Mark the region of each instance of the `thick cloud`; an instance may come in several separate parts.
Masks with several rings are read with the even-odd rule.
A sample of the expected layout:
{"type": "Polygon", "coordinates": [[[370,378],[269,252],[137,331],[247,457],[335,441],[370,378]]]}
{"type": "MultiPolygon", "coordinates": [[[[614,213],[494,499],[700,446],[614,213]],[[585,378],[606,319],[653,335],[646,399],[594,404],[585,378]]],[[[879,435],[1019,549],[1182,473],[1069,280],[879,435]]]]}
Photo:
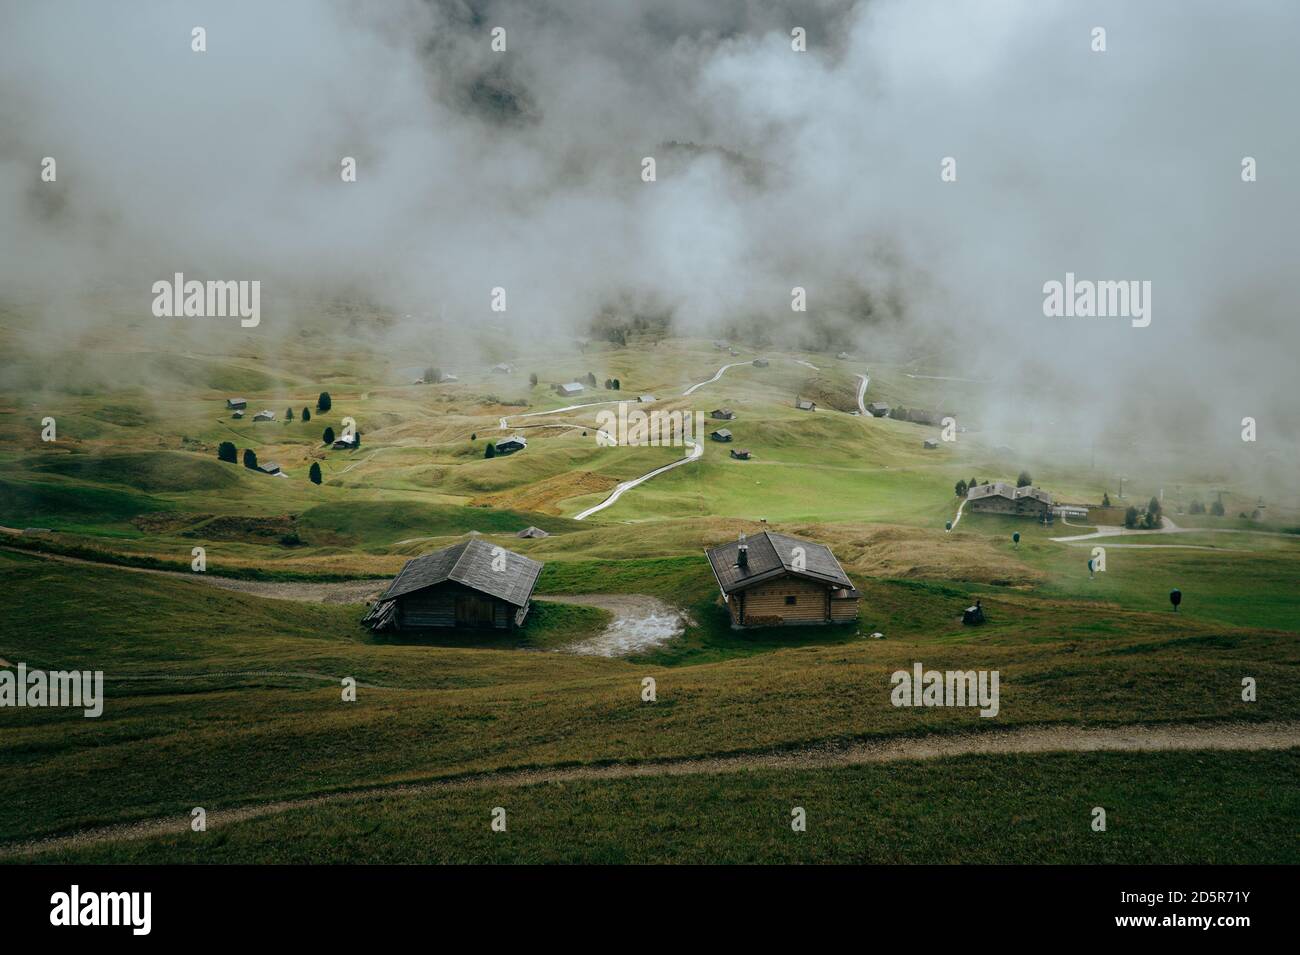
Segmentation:
{"type": "Polygon", "coordinates": [[[534,330],[577,330],[609,302],[671,312],[681,328],[712,329],[767,316],[791,327],[790,287],[806,286],[814,319],[841,325],[867,355],[925,345],[1004,388],[1009,402],[989,418],[1025,416],[1020,388],[1047,381],[1040,418],[1093,434],[1117,419],[1172,425],[1224,442],[1246,413],[1292,430],[1290,372],[1300,339],[1294,319],[1297,128],[1292,116],[1300,9],[1291,4],[988,2],[699,3],[688,0],[303,3],[87,3],[8,4],[0,40],[0,276],[11,293],[34,300],[107,284],[138,290],[178,269],[217,278],[261,278],[266,311],[280,294],[347,294],[467,329],[489,324],[489,289],[507,287],[512,321],[534,330]],[[1151,280],[1153,324],[1138,330],[1122,319],[1044,318],[1041,287],[1071,270],[1081,278],[1151,280]],[[58,159],[58,188],[37,180],[44,155],[58,159]],[[340,157],[358,158],[359,182],[341,182],[340,157]],[[1258,159],[1259,182],[1241,182],[1241,157],[1258,159]],[[208,52],[190,52],[190,29],[207,28],[208,52]],[[640,159],[657,157],[658,182],[642,183],[640,159]],[[957,182],[940,183],[940,160],[957,158],[957,182]],[[492,53],[489,31],[505,27],[509,51],[492,53]],[[807,29],[808,53],[790,49],[793,26],[807,29]],[[1089,49],[1095,26],[1107,29],[1107,52],[1089,49]]]}

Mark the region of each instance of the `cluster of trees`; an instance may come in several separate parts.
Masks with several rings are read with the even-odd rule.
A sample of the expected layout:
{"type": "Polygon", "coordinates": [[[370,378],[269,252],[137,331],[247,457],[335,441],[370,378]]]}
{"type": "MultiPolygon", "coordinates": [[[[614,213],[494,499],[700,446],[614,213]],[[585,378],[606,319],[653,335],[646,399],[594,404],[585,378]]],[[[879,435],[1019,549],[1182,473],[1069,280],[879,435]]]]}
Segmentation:
{"type": "Polygon", "coordinates": [[[1145,513],[1139,511],[1135,506],[1131,505],[1127,508],[1125,515],[1125,527],[1132,529],[1138,528],[1145,529],[1159,529],[1162,524],[1162,507],[1157,497],[1152,497],[1147,506],[1145,513]]]}
{"type": "Polygon", "coordinates": [[[442,369],[433,366],[424,368],[422,379],[425,383],[439,383],[442,379],[442,369]]]}
{"type": "MultiPolygon", "coordinates": [[[[1224,516],[1225,509],[1220,495],[1210,506],[1209,513],[1215,516],[1224,516]]],[[[1196,515],[1206,513],[1206,506],[1198,499],[1194,499],[1189,506],[1189,513],[1196,515]]]]}
{"type": "Polygon", "coordinates": [[[621,383],[619,379],[605,379],[604,386],[605,390],[621,390],[621,383]]]}
{"type": "MultiPolygon", "coordinates": [[[[218,460],[227,463],[238,463],[240,459],[238,450],[233,442],[221,441],[217,450],[218,460]]],[[[249,469],[255,469],[259,466],[256,452],[252,449],[245,449],[242,458],[243,466],[249,469]]],[[[317,412],[330,410],[332,404],[329,392],[321,392],[316,403],[317,412]]],[[[322,473],[319,463],[313,461],[309,470],[309,480],[319,486],[322,482],[322,473]]],[[[335,439],[333,428],[326,427],[323,437],[326,444],[332,444],[335,439]]],[[[301,410],[301,421],[306,422],[311,420],[311,409],[305,405],[301,410]]],[[[294,411],[291,407],[285,410],[285,422],[294,421],[294,411]]],[[[359,446],[360,434],[356,432],[357,447],[359,446]]]]}
{"type": "Polygon", "coordinates": [[[1021,487],[1032,486],[1032,478],[1029,472],[1022,470],[1019,474],[1017,480],[1017,487],[1021,487]]]}
{"type": "Polygon", "coordinates": [[[959,480],[954,487],[957,497],[964,497],[970,489],[982,484],[986,486],[989,482],[987,480],[981,481],[973,478],[968,482],[965,480],[959,480]]]}

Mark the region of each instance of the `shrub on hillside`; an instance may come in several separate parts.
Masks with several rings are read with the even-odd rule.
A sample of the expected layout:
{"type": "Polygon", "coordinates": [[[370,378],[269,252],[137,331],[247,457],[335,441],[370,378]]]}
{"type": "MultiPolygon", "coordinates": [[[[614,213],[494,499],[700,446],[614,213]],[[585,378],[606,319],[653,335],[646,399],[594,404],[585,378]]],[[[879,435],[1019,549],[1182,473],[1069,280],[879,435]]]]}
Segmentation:
{"type": "Polygon", "coordinates": [[[218,459],[224,462],[233,463],[237,463],[237,450],[234,444],[228,441],[224,441],[220,443],[218,450],[218,459]]]}

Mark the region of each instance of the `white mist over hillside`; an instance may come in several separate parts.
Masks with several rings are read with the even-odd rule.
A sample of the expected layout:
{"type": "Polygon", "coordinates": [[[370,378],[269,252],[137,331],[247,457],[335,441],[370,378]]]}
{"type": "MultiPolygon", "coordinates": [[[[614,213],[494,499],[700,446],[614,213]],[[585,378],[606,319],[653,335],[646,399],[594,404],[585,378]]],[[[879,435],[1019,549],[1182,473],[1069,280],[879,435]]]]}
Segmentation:
{"type": "Polygon", "coordinates": [[[943,367],[990,379],[1007,400],[988,411],[991,428],[1035,422],[1084,443],[1121,426],[1240,455],[1240,418],[1259,419],[1261,453],[1290,453],[1294,438],[1297,273],[1292,235],[1298,214],[1295,38],[1300,9],[1289,3],[839,2],[801,3],[569,0],[493,2],[302,2],[6,4],[0,42],[0,277],[6,298],[37,309],[55,347],[64,328],[106,320],[93,297],[111,287],[148,317],[151,282],[173,275],[261,281],[264,320],[256,335],[277,336],[290,299],[346,297],[414,316],[392,331],[395,346],[436,337],[575,335],[603,308],[671,315],[676,329],[705,334],[755,321],[773,322],[796,342],[805,324],[832,325],[866,359],[935,354],[943,367]],[[1042,285],[1070,272],[1082,279],[1151,281],[1151,325],[1135,329],[1127,318],[1045,318],[1042,285]],[[791,287],[808,289],[808,314],[790,313],[791,287]],[[507,314],[489,311],[491,289],[507,289],[507,314]],[[40,182],[44,156],[57,159],[57,183],[40,182]],[[357,159],[357,182],[341,181],[340,160],[357,159]],[[657,182],[641,181],[644,156],[657,158],[657,182]],[[191,51],[193,27],[207,29],[207,52],[191,51]],[[807,30],[807,52],[791,50],[791,28],[807,30]],[[1258,182],[1242,182],[1241,160],[1257,160],[1258,182]],[[943,157],[956,158],[956,182],[940,181],[943,157]],[[492,52],[492,28],[506,29],[507,52],[492,52]],[[1093,28],[1106,29],[1106,52],[1092,51],[1093,28]]]}

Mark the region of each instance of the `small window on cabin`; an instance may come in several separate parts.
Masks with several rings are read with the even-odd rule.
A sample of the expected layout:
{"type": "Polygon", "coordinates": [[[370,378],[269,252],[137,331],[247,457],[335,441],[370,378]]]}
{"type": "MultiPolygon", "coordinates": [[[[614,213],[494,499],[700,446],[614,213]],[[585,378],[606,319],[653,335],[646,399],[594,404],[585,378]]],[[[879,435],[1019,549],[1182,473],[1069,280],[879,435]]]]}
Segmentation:
{"type": "Polygon", "coordinates": [[[788,606],[796,605],[797,601],[797,597],[794,595],[789,595],[785,597],[785,604],[788,606]]]}

